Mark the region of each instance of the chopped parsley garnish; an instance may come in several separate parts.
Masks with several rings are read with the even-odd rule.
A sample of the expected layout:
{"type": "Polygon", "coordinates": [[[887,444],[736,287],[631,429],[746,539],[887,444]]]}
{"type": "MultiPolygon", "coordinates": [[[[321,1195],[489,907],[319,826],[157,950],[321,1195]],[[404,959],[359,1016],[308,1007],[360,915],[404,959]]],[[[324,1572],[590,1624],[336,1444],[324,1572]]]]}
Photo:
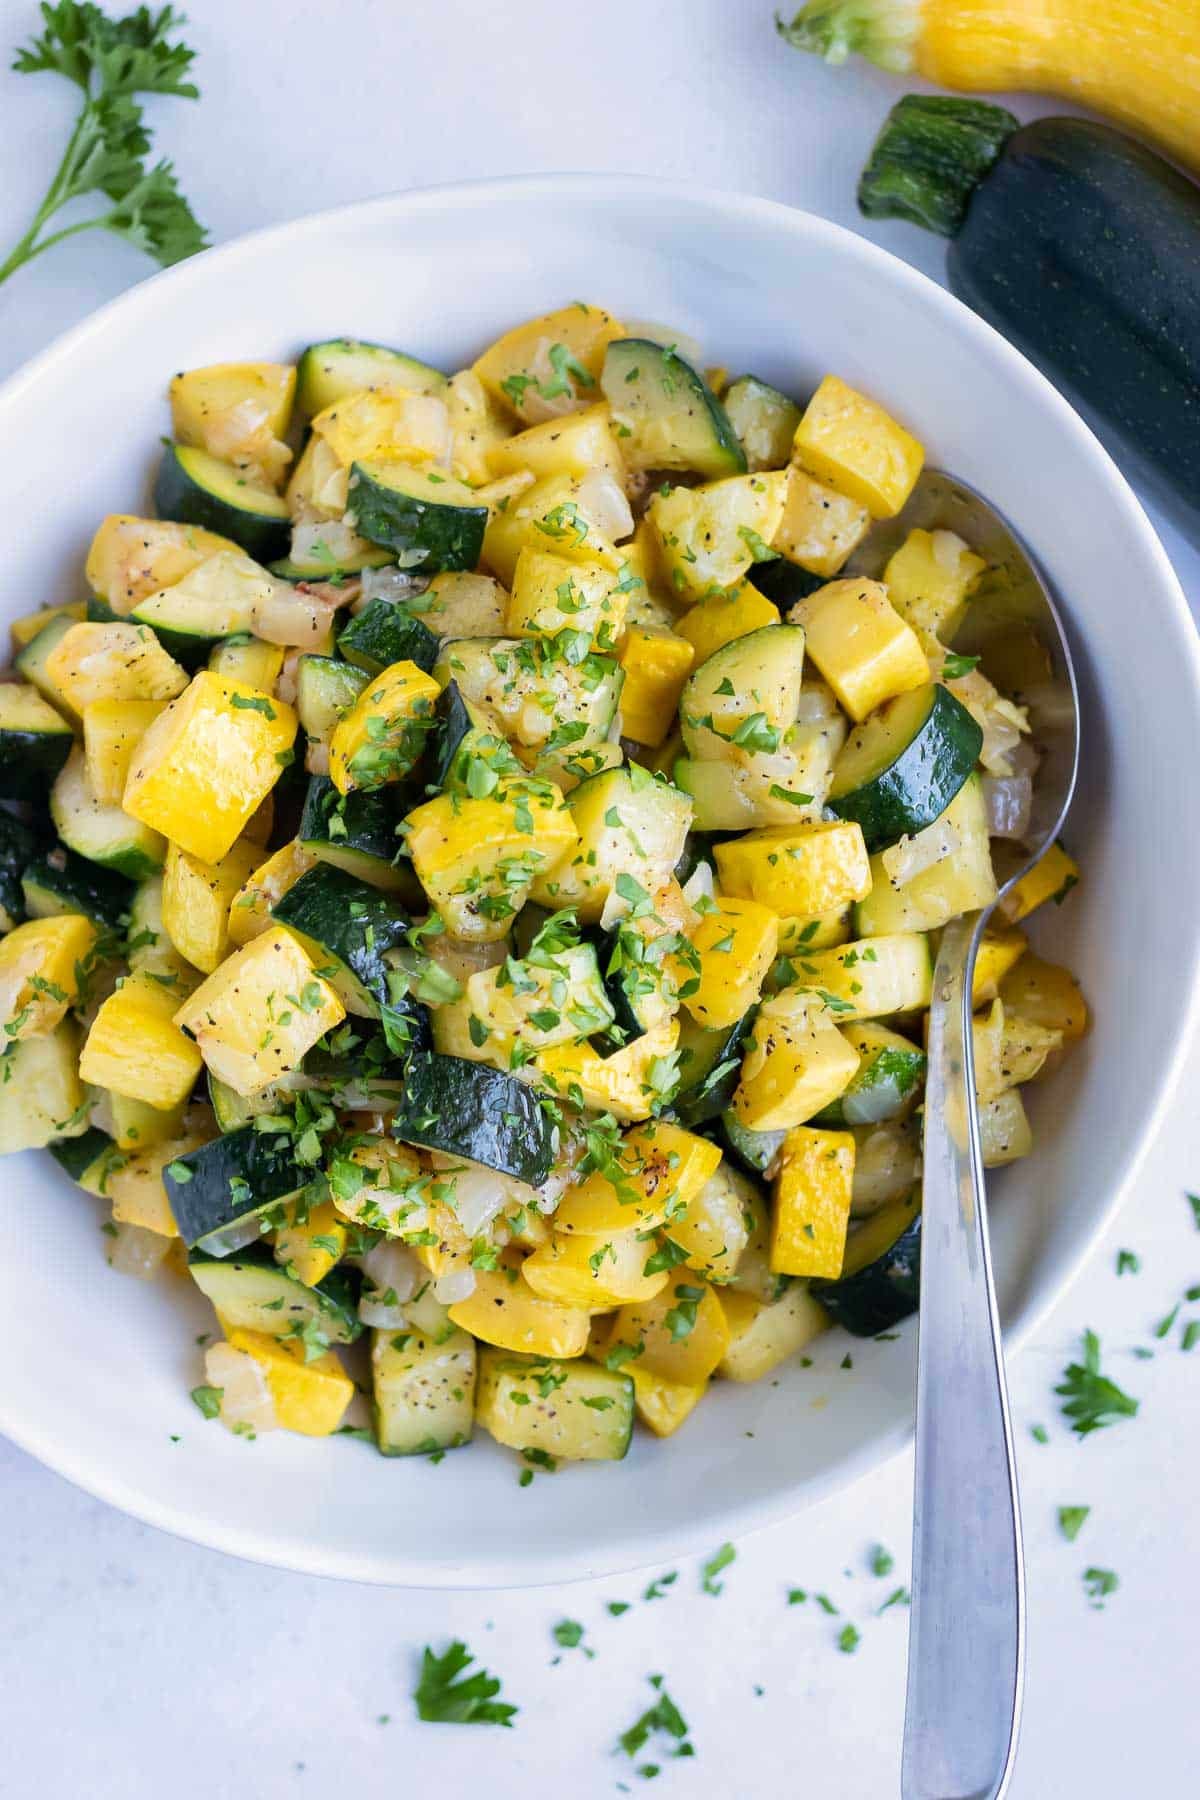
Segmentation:
{"type": "Polygon", "coordinates": [[[413,1695],[418,1717],[425,1722],[488,1723],[510,1728],[518,1707],[495,1699],[501,1690],[501,1681],[480,1668],[468,1677],[463,1673],[475,1659],[463,1642],[455,1640],[440,1657],[427,1646],[423,1650],[420,1678],[413,1695]]]}
{"type": "Polygon", "coordinates": [[[735,1561],[737,1553],[733,1545],[727,1541],[701,1567],[701,1588],[704,1593],[715,1596],[720,1594],[723,1590],[724,1583],[715,1578],[735,1561]]]}
{"type": "Polygon", "coordinates": [[[892,1573],[894,1566],[894,1557],[881,1545],[876,1545],[872,1551],[870,1559],[870,1569],[873,1576],[881,1579],[892,1573]]]}
{"type": "Polygon", "coordinates": [[[1088,1329],[1083,1336],[1084,1361],[1067,1365],[1063,1380],[1054,1391],[1065,1400],[1061,1411],[1072,1423],[1072,1429],[1081,1437],[1137,1414],[1139,1401],[1128,1395],[1100,1371],[1100,1338],[1088,1329]]]}
{"type": "Polygon", "coordinates": [[[1088,1568],[1083,1575],[1085,1590],[1094,1609],[1102,1610],[1106,1599],[1119,1588],[1119,1579],[1114,1571],[1093,1566],[1088,1568]]]}
{"type": "Polygon", "coordinates": [[[853,1654],[857,1649],[861,1641],[861,1635],[855,1625],[847,1623],[840,1632],[837,1641],[839,1650],[844,1654],[853,1654]]]}
{"type": "Polygon", "coordinates": [[[971,656],[950,652],[945,655],[942,670],[943,679],[948,680],[959,679],[971,673],[977,666],[980,660],[978,655],[971,656]]]}
{"type": "Polygon", "coordinates": [[[211,1420],[219,1416],[224,1389],[209,1385],[201,1385],[191,1390],[191,1398],[205,1419],[211,1420]]]}
{"type": "MultiPolygon", "coordinates": [[[[665,1690],[664,1679],[661,1675],[653,1675],[648,1678],[657,1695],[656,1701],[619,1737],[619,1747],[631,1758],[635,1758],[655,1734],[661,1734],[673,1740],[675,1745],[670,1754],[675,1757],[689,1757],[695,1754],[689,1738],[689,1728],[677,1706],[665,1690]]],[[[653,1767],[657,1765],[647,1764],[643,1767],[653,1767]]]]}
{"type": "Polygon", "coordinates": [[[1122,1249],[1118,1251],[1116,1262],[1116,1272],[1118,1276],[1140,1273],[1141,1268],[1141,1262],[1138,1254],[1126,1249],[1122,1249]]]}
{"type": "Polygon", "coordinates": [[[1091,1510],[1088,1505],[1068,1505],[1057,1508],[1057,1521],[1062,1535],[1070,1542],[1074,1542],[1077,1537],[1091,1510]]]}

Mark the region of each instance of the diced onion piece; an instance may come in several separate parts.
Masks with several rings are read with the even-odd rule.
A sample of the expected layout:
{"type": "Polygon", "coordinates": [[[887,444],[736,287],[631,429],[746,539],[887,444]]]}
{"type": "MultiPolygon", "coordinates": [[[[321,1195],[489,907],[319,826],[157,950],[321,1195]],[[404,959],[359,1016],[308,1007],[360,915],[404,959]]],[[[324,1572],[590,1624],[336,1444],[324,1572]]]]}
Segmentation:
{"type": "Polygon", "coordinates": [[[402,604],[425,591],[429,585],[429,576],[417,575],[394,566],[385,566],[380,568],[364,570],[361,580],[361,602],[364,606],[377,597],[402,604]]]}
{"type": "Polygon", "coordinates": [[[912,836],[902,836],[899,841],[882,852],[881,861],[892,885],[898,888],[904,886],[918,875],[946,858],[960,847],[962,840],[957,827],[943,816],[912,836]]]}
{"type": "Polygon", "coordinates": [[[134,1224],[119,1223],[114,1226],[116,1234],[108,1260],[111,1267],[121,1273],[145,1281],[155,1279],[164,1260],[170,1252],[172,1239],[134,1224]]]}
{"type": "Polygon", "coordinates": [[[436,1279],[432,1285],[433,1296],[439,1303],[449,1306],[466,1300],[474,1293],[476,1285],[476,1276],[473,1269],[468,1268],[449,1271],[436,1279]]]}
{"type": "Polygon", "coordinates": [[[398,1305],[409,1299],[425,1278],[425,1272],[411,1250],[403,1244],[386,1241],[375,1245],[362,1257],[361,1268],[375,1291],[368,1298],[376,1299],[385,1295],[392,1297],[398,1305]]]}
{"type": "Polygon", "coordinates": [[[479,1164],[464,1162],[460,1160],[452,1177],[453,1191],[451,1205],[461,1227],[468,1237],[475,1238],[502,1212],[509,1199],[506,1177],[479,1164]]]}
{"type": "Polygon", "coordinates": [[[219,1417],[228,1428],[243,1427],[257,1434],[276,1429],[278,1424],[273,1399],[263,1370],[253,1357],[225,1342],[211,1345],[205,1356],[205,1369],[208,1383],[221,1391],[219,1417]]]}
{"type": "Polygon", "coordinates": [[[990,837],[1022,840],[1025,836],[1029,826],[1033,795],[1032,779],[1027,773],[1013,776],[985,775],[982,780],[983,795],[990,837]]]}
{"type": "Polygon", "coordinates": [[[711,899],[714,894],[714,872],[711,864],[705,860],[700,860],[683,886],[682,892],[685,899],[693,909],[697,908],[701,899],[711,899]]]}
{"type": "Polygon", "coordinates": [[[348,513],[345,518],[295,522],[291,539],[291,560],[308,566],[316,558],[320,566],[335,570],[340,567],[350,567],[374,547],[355,532],[351,518],[348,513]]]}
{"type": "Polygon", "coordinates": [[[838,715],[839,708],[832,690],[827,684],[806,674],[803,680],[799,697],[796,718],[796,724],[819,724],[838,715]]]}
{"type": "Polygon", "coordinates": [[[257,1242],[268,1227],[258,1213],[252,1213],[214,1232],[205,1238],[203,1247],[206,1253],[219,1258],[232,1254],[250,1244],[257,1242]]]}
{"type": "Polygon", "coordinates": [[[628,499],[621,484],[608,469],[593,469],[579,483],[579,507],[584,516],[593,522],[600,532],[615,543],[631,535],[634,529],[634,522],[628,499]]]}
{"type": "Polygon", "coordinates": [[[404,1308],[397,1303],[390,1303],[380,1298],[378,1289],[363,1293],[358,1303],[357,1312],[358,1319],[363,1325],[380,1330],[400,1331],[406,1328],[408,1321],[404,1308]]]}
{"type": "Polygon", "coordinates": [[[300,583],[295,585],[280,581],[273,583],[270,592],[258,601],[253,608],[253,627],[255,635],[271,643],[308,649],[319,646],[326,637],[340,605],[344,603],[345,595],[337,589],[300,583]]]}
{"type": "Polygon", "coordinates": [[[306,741],[305,758],[305,771],[312,775],[329,776],[329,746],[311,738],[306,741]]]}

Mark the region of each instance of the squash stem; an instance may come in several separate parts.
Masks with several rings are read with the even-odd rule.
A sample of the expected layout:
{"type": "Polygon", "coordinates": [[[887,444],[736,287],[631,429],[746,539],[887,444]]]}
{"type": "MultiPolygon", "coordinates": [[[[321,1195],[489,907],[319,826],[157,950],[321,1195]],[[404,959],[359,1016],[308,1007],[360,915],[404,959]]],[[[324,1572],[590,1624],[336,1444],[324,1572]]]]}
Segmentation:
{"type": "Polygon", "coordinates": [[[948,237],[954,237],[963,224],[973,192],[991,170],[1019,121],[1008,110],[990,103],[944,96],[910,95],[900,100],[888,114],[859,182],[858,203],[864,216],[872,218],[901,218],[948,237]]]}
{"type": "Polygon", "coordinates": [[[852,54],[860,54],[879,67],[892,72],[910,73],[915,65],[915,46],[919,34],[922,0],[809,0],[788,23],[776,14],[776,29],[792,47],[818,55],[831,64],[840,65],[852,54]]]}

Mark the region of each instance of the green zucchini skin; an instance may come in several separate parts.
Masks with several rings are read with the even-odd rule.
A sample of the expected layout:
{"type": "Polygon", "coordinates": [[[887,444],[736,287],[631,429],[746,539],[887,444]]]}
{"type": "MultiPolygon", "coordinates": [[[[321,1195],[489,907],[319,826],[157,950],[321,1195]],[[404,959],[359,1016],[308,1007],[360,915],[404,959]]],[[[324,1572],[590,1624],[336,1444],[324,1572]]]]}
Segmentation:
{"type": "Polygon", "coordinates": [[[21,882],[26,910],[31,917],[42,917],[69,912],[81,912],[102,929],[116,929],[132,904],[136,884],[116,871],[91,862],[60,844],[25,867],[21,882]]]}
{"type": "Polygon", "coordinates": [[[311,1288],[289,1275],[264,1247],[254,1246],[225,1257],[214,1257],[200,1251],[189,1256],[189,1270],[194,1281],[231,1324],[277,1337],[288,1337],[310,1323],[316,1325],[330,1343],[349,1344],[361,1335],[363,1329],[357,1317],[355,1287],[347,1271],[336,1268],[311,1288]]]}
{"type": "Polygon", "coordinates": [[[26,907],[21,878],[39,850],[41,841],[31,828],[5,808],[0,807],[0,929],[8,931],[26,919],[26,907]]]}
{"type": "MultiPolygon", "coordinates": [[[[869,780],[843,794],[829,793],[828,809],[839,818],[860,824],[868,852],[874,853],[933,823],[949,806],[973,771],[983,744],[983,732],[972,714],[945,686],[935,683],[929,710],[913,736],[899,747],[894,759],[869,780]]],[[[887,703],[878,717],[907,703],[908,695],[887,703]]],[[[837,784],[837,767],[835,763],[834,788],[837,784]]]]}
{"type": "Polygon", "coordinates": [[[91,1127],[79,1137],[60,1140],[48,1146],[50,1152],[63,1170],[75,1181],[79,1182],[88,1170],[109,1154],[114,1147],[112,1139],[98,1127],[91,1127]]]}
{"type": "Polygon", "coordinates": [[[784,612],[794,604],[827,584],[828,577],[816,575],[783,557],[754,564],[747,578],[750,585],[784,612]]]}
{"type": "Polygon", "coordinates": [[[180,444],[167,445],[155,481],[154,502],[158,517],[195,525],[219,534],[240,545],[253,558],[263,564],[286,555],[292,526],[285,512],[279,516],[234,503],[204,482],[202,462],[180,444]]]}
{"type": "Polygon", "coordinates": [[[65,763],[74,743],[73,736],[64,721],[64,731],[37,731],[26,729],[7,729],[0,725],[0,798],[20,800],[41,800],[65,763]]]}
{"type": "Polygon", "coordinates": [[[743,1169],[761,1180],[774,1161],[787,1134],[783,1131],[755,1131],[742,1125],[734,1111],[730,1108],[721,1114],[719,1134],[725,1148],[743,1169]]]}
{"type": "Polygon", "coordinates": [[[289,927],[319,950],[321,962],[339,965],[339,975],[331,978],[340,992],[344,984],[356,1002],[353,1009],[378,1017],[389,1000],[385,952],[404,943],[411,922],[406,912],[386,893],[329,864],[318,864],[299,879],[272,907],[272,918],[289,927]]]}
{"type": "Polygon", "coordinates": [[[165,1166],[162,1177],[179,1234],[190,1249],[209,1236],[299,1191],[311,1179],[313,1171],[293,1160],[289,1138],[269,1136],[248,1125],[189,1152],[165,1166]]]}
{"type": "Polygon", "coordinates": [[[350,502],[361,536],[397,555],[410,573],[474,569],[479,561],[488,514],[486,506],[433,501],[378,479],[365,464],[354,462],[349,483],[350,502]]]}
{"type": "Polygon", "coordinates": [[[1195,538],[1200,532],[1200,189],[1153,151],[1107,127],[1079,119],[1048,118],[1024,127],[1010,136],[992,171],[973,193],[962,230],[948,250],[948,272],[952,290],[1021,349],[1159,488],[1195,538]]]}
{"type": "Polygon", "coordinates": [[[395,827],[424,797],[424,780],[410,779],[373,790],[355,790],[342,797],[328,776],[312,776],[308,784],[297,834],[302,846],[328,863],[403,895],[417,886],[412,869],[395,864],[400,842],[395,827]]]}
{"type": "Polygon", "coordinates": [[[394,1120],[393,1133],[399,1141],[462,1156],[536,1187],[545,1183],[554,1165],[558,1147],[558,1130],[534,1090],[513,1077],[479,1063],[435,1053],[412,1056],[408,1065],[405,1095],[394,1120]]]}
{"type": "Polygon", "coordinates": [[[811,1293],[842,1327],[858,1337],[870,1337],[889,1329],[917,1310],[919,1304],[921,1220],[919,1213],[882,1256],[855,1274],[837,1281],[813,1280],[811,1293]]]}
{"type": "Polygon", "coordinates": [[[337,641],[340,652],[347,661],[372,674],[377,673],[399,661],[409,661],[426,672],[432,669],[438,658],[440,639],[420,620],[395,601],[376,595],[340,634],[337,641]]]}
{"type": "Polygon", "coordinates": [[[731,1105],[740,1077],[742,1049],[757,1010],[754,1006],[733,1026],[712,1030],[699,1025],[684,1012],[680,1016],[679,1053],[680,1086],[672,1103],[672,1109],[682,1124],[691,1129],[718,1119],[731,1105]]]}

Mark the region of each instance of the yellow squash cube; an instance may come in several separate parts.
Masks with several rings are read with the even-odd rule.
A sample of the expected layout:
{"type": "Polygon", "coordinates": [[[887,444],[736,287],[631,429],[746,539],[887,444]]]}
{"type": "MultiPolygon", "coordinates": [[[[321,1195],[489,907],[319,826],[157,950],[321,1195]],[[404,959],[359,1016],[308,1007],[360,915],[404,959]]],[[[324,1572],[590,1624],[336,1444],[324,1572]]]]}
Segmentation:
{"type": "Polygon", "coordinates": [[[207,558],[220,552],[237,552],[239,547],[224,537],[196,526],[124,515],[109,515],[103,520],[92,541],[87,557],[85,573],[89,586],[117,615],[127,615],[142,599],[177,582],[207,558]]]}
{"type": "Polygon", "coordinates": [[[1069,969],[1044,960],[1030,950],[1001,979],[999,993],[1007,1012],[1013,1016],[1015,1022],[1030,1020],[1046,1029],[1059,1031],[1066,1042],[1077,1040],[1086,1033],[1088,1026],[1088,1007],[1077,980],[1069,969]]]}
{"type": "Polygon", "coordinates": [[[741,1383],[757,1381],[772,1373],[782,1362],[804,1349],[832,1323],[804,1283],[793,1282],[777,1300],[765,1302],[741,1291],[722,1290],[720,1298],[730,1331],[730,1341],[717,1372],[721,1377],[741,1383]]]}
{"type": "Polygon", "coordinates": [[[968,598],[986,566],[985,560],[970,550],[962,538],[952,531],[913,529],[890,558],[882,576],[892,605],[923,639],[932,638],[944,644],[952,642],[966,612],[968,598]]]}
{"type": "Polygon", "coordinates": [[[687,1386],[699,1386],[708,1380],[726,1353],[730,1333],[721,1304],[714,1290],[700,1276],[689,1270],[675,1271],[665,1289],[653,1299],[623,1307],[616,1315],[604,1348],[609,1356],[618,1345],[637,1352],[621,1365],[625,1371],[636,1364],[651,1374],[687,1386]]]}
{"type": "Polygon", "coordinates": [[[451,468],[455,477],[476,487],[487,484],[491,476],[490,455],[510,434],[511,426],[508,418],[491,398],[473,370],[462,370],[453,375],[443,392],[448,412],[452,443],[451,468]]]}
{"type": "Polygon", "coordinates": [[[764,1131],[788,1130],[803,1123],[842,1095],[859,1069],[859,1056],[838,1029],[831,1011],[817,994],[791,987],[762,1004],[756,1018],[733,1103],[737,1119],[749,1129],[764,1131]]]}
{"type": "Polygon", "coordinates": [[[205,1063],[216,1077],[246,1097],[254,1094],[297,1067],[317,1039],[342,1021],[346,1011],[333,989],[314,972],[313,964],[294,936],[283,927],[271,926],[225,960],[178,1010],[175,1023],[191,1034],[205,1063]]]}
{"type": "Polygon", "coordinates": [[[260,846],[240,838],[220,862],[206,865],[173,844],[169,845],[163,874],[162,913],[164,930],[177,951],[196,968],[210,975],[230,950],[229,925],[231,902],[263,859],[260,846]]]}
{"type": "Polygon", "coordinates": [[[666,1018],[610,1055],[603,1055],[587,1042],[556,1045],[540,1053],[536,1060],[540,1083],[569,1102],[611,1114],[624,1124],[648,1119],[662,1094],[661,1084],[656,1084],[655,1075],[670,1068],[668,1060],[678,1045],[679,1028],[677,1019],[666,1018]]]}
{"type": "Polygon", "coordinates": [[[699,666],[726,643],[764,626],[781,623],[779,609],[748,580],[726,590],[720,590],[691,606],[677,622],[676,631],[693,645],[695,665],[699,666]]]}
{"type": "Polygon", "coordinates": [[[534,422],[589,406],[600,398],[599,380],[608,344],[626,334],[621,324],[601,307],[579,302],[516,326],[491,345],[472,367],[490,395],[522,423],[534,422]]]}
{"type": "Polygon", "coordinates": [[[680,598],[698,598],[716,589],[725,589],[742,580],[763,551],[768,551],[782,516],[787,475],[782,471],[724,478],[695,488],[676,487],[655,494],[645,514],[657,537],[660,557],[670,585],[680,598]]]}
{"type": "Polygon", "coordinates": [[[272,907],[319,859],[303,848],[297,840],[293,840],[253,867],[253,873],[230,902],[227,930],[231,944],[242,946],[270,925],[272,907]]]}
{"type": "Polygon", "coordinates": [[[275,1231],[273,1252],[275,1260],[297,1279],[308,1286],[314,1286],[324,1278],[344,1254],[347,1242],[346,1228],[332,1201],[327,1200],[310,1209],[303,1221],[296,1217],[297,1208],[293,1205],[289,1222],[275,1231]]]}
{"type": "Polygon", "coordinates": [[[513,916],[523,906],[534,878],[555,869],[578,840],[572,815],[556,790],[514,782],[486,798],[465,798],[442,794],[409,814],[407,845],[416,874],[451,936],[488,943],[507,936],[513,916]]]}
{"type": "Polygon", "coordinates": [[[626,469],[612,427],[608,404],[597,404],[559,418],[549,419],[494,443],[487,455],[489,472],[496,478],[527,469],[536,477],[563,472],[581,478],[595,469],[606,468],[623,483],[626,469]]]}
{"type": "Polygon", "coordinates": [[[344,396],[314,417],[310,426],[315,437],[324,440],[341,466],[371,460],[397,460],[415,466],[432,461],[443,462],[451,447],[449,416],[445,401],[440,395],[383,391],[373,388],[344,396]]]}
{"type": "Polygon", "coordinates": [[[997,912],[1010,925],[1017,924],[1046,901],[1061,899],[1080,879],[1079,866],[1059,842],[1049,846],[1029,873],[1021,878],[997,904],[997,912]]]}
{"type": "Polygon", "coordinates": [[[528,545],[574,560],[600,561],[616,572],[621,568],[622,554],[615,547],[611,535],[616,522],[615,502],[620,502],[622,537],[632,518],[622,489],[610,475],[611,493],[599,493],[596,477],[580,478],[563,472],[544,476],[525,486],[525,476],[507,476],[487,490],[490,503],[481,561],[503,583],[511,586],[520,550],[528,545]]]}
{"type": "Polygon", "coordinates": [[[815,574],[829,578],[836,575],[870,528],[871,518],[865,506],[819,481],[795,465],[789,470],[782,518],[770,545],[790,561],[815,574]]]}
{"type": "Polygon", "coordinates": [[[793,460],[806,472],[863,505],[875,519],[889,518],[899,512],[911,493],[924,462],[924,448],[876,403],[831,374],[822,381],[805,410],[793,440],[793,460]]]}
{"type": "Polygon", "coordinates": [[[779,1172],[775,1184],[775,1210],[770,1251],[770,1267],[778,1274],[836,1279],[841,1275],[850,1211],[855,1158],[855,1140],[851,1132],[802,1127],[789,1130],[783,1145],[779,1172]]]}
{"type": "Polygon", "coordinates": [[[466,1299],[449,1306],[449,1318],[457,1327],[498,1348],[537,1356],[567,1359],[582,1355],[587,1346],[591,1316],[585,1307],[560,1303],[537,1294],[520,1276],[521,1257],[506,1254],[498,1270],[477,1270],[475,1291],[466,1299]]]}
{"type": "Polygon", "coordinates": [[[208,669],[269,695],[273,694],[286,654],[283,646],[239,634],[215,645],[208,658],[208,669]]]}
{"type": "Polygon", "coordinates": [[[683,1215],[721,1163],[720,1148],[677,1125],[661,1120],[635,1127],[625,1134],[618,1156],[618,1167],[605,1174],[596,1169],[565,1194],[554,1217],[555,1231],[591,1239],[607,1239],[624,1230],[652,1231],[683,1215]]]}
{"type": "Polygon", "coordinates": [[[915,632],[891,605],[884,585],[864,578],[848,578],[829,583],[797,604],[789,614],[790,621],[805,627],[807,653],[852,719],[859,722],[887,699],[929,683],[929,665],[922,645],[915,632]]]}
{"type": "Polygon", "coordinates": [[[113,699],[90,702],[83,709],[84,752],[88,778],[96,798],[105,805],[120,805],[133,756],[145,732],[164,709],[166,700],[113,699]]]}
{"type": "Polygon", "coordinates": [[[335,787],[344,794],[356,789],[371,789],[399,779],[410,771],[423,749],[440,691],[438,683],[411,661],[396,662],[371,679],[335,727],[330,741],[329,770],[335,787]]]}
{"type": "Polygon", "coordinates": [[[692,644],[685,639],[633,624],[626,632],[618,657],[626,675],[621,696],[622,734],[640,744],[659,746],[674,728],[680,697],[696,656],[692,644]]]}
{"type": "Polygon", "coordinates": [[[278,1338],[240,1327],[230,1327],[225,1334],[231,1347],[251,1356],[264,1374],[274,1407],[278,1427],[315,1438],[336,1432],[354,1395],[354,1384],[334,1352],[330,1350],[309,1361],[305,1345],[297,1339],[278,1338]]]}
{"type": "Polygon", "coordinates": [[[628,596],[619,589],[615,572],[600,560],[570,559],[527,545],[518,553],[505,620],[505,630],[516,636],[552,635],[566,629],[590,633],[594,646],[609,652],[615,647],[623,627],[628,596]]]}
{"type": "Polygon", "coordinates": [[[632,1226],[602,1239],[555,1233],[522,1264],[522,1278],[537,1294],[566,1305],[584,1307],[590,1312],[606,1312],[628,1302],[652,1298],[667,1284],[668,1272],[662,1268],[648,1275],[644,1271],[656,1248],[653,1240],[648,1241],[632,1226]]]}
{"type": "Polygon", "coordinates": [[[777,951],[779,921],[776,912],[755,900],[718,897],[714,909],[704,913],[690,935],[691,943],[701,962],[696,991],[683,993],[683,1004],[699,1024],[711,1029],[734,1025],[758,998],[777,951]]]}
{"type": "Polygon", "coordinates": [[[289,757],[299,723],[292,707],[211,671],[203,670],[150,727],[135,753],[124,796],[123,809],[205,863],[217,863],[225,856],[280,775],[289,757]]]}
{"type": "Polygon", "coordinates": [[[188,682],[187,674],[162,647],[155,633],[148,626],[123,621],[106,623],[84,622],[72,625],[50,653],[45,666],[45,674],[77,713],[95,701],[130,700],[168,700],[182,693],[188,682]]]}
{"type": "Polygon", "coordinates": [[[972,990],[972,1004],[976,1007],[994,1000],[1000,992],[1000,985],[1010,970],[1023,957],[1028,941],[1016,927],[985,932],[979,944],[974,968],[972,990]]]}
{"type": "Polygon", "coordinates": [[[852,934],[852,909],[848,906],[815,916],[786,916],[779,919],[779,954],[795,959],[804,953],[817,949],[840,945],[849,941],[852,934]]]}
{"type": "Polygon", "coordinates": [[[856,821],[827,821],[793,827],[769,827],[715,845],[719,887],[725,894],[755,901],[780,915],[825,915],[866,897],[871,888],[870,864],[861,828],[856,821]]]}
{"type": "Polygon", "coordinates": [[[180,373],[169,385],[174,436],[182,444],[202,448],[214,456],[239,466],[256,468],[273,483],[281,476],[292,455],[281,442],[290,418],[297,374],[292,365],[261,362],[212,365],[180,373]]]}
{"type": "Polygon", "coordinates": [[[140,1099],[161,1110],[172,1109],[189,1096],[202,1067],[201,1053],[173,1020],[179,994],[146,971],[130,975],[102,1004],[89,1033],[79,1062],[83,1081],[140,1099]]]}
{"type": "Polygon", "coordinates": [[[639,1418],[659,1438],[671,1436],[684,1424],[709,1388],[707,1380],[693,1385],[669,1380],[641,1366],[639,1361],[623,1364],[623,1371],[631,1376],[634,1386],[635,1409],[639,1418]]]}
{"type": "Polygon", "coordinates": [[[56,1027],[70,1005],[79,998],[79,973],[98,937],[95,925],[80,914],[64,914],[54,917],[28,920],[0,938],[0,1042],[6,1050],[15,1040],[46,1035],[56,1027]]]}

